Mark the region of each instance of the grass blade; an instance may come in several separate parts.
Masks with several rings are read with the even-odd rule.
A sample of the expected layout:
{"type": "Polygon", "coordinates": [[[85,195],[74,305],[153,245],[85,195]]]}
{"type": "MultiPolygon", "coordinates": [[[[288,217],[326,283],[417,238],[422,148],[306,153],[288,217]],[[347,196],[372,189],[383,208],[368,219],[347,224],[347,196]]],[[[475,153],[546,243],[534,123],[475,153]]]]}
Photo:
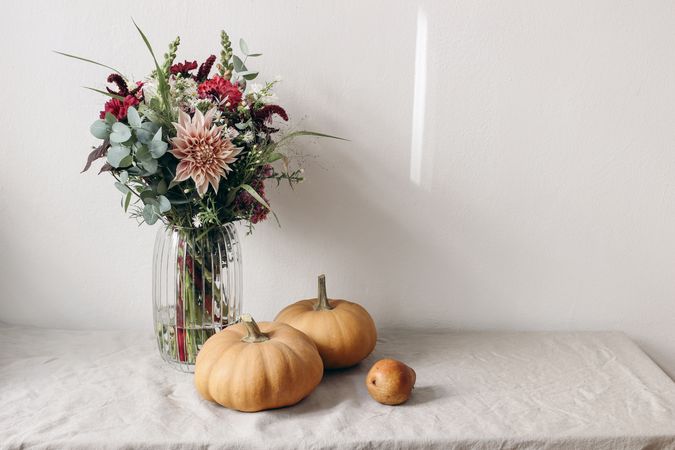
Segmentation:
{"type": "Polygon", "coordinates": [[[304,131],[296,131],[291,133],[287,135],[277,142],[278,145],[285,141],[301,136],[311,136],[328,138],[340,140],[345,141],[350,141],[347,139],[331,135],[321,133],[317,132],[308,131],[302,130],[304,131]]]}
{"type": "Polygon", "coordinates": [[[84,86],[83,87],[83,88],[102,94],[107,96],[113,98],[123,101],[124,97],[101,90],[95,88],[84,86]]]}
{"type": "Polygon", "coordinates": [[[79,60],[107,68],[117,73],[125,78],[124,76],[121,72],[116,69],[112,67],[92,60],[74,55],[61,52],[57,51],[54,50],[54,53],[71,58],[79,60]]]}
{"type": "Polygon", "coordinates": [[[151,45],[149,41],[146,36],[140,28],[132,17],[132,21],[137,30],[142,38],[152,57],[156,67],[158,83],[159,83],[158,89],[162,98],[162,100],[166,109],[167,117],[171,118],[172,116],[168,94],[169,88],[166,77],[162,69],[159,65],[151,45]]]}
{"type": "Polygon", "coordinates": [[[241,187],[247,191],[253,198],[266,208],[266,209],[271,210],[270,206],[268,204],[251,186],[247,184],[242,184],[241,187]]]}

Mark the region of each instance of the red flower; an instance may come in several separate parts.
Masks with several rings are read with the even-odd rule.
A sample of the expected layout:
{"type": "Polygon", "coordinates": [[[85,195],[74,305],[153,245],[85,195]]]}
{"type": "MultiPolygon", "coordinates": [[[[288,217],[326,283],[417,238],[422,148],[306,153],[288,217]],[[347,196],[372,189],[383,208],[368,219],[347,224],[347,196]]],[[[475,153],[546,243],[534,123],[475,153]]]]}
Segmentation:
{"type": "Polygon", "coordinates": [[[119,120],[126,118],[128,108],[139,104],[139,100],[134,96],[130,95],[125,97],[123,101],[113,98],[104,104],[104,110],[100,112],[100,118],[105,120],[106,113],[110,112],[112,114],[119,120]]]}
{"type": "Polygon", "coordinates": [[[237,86],[219,75],[217,75],[212,78],[202,83],[198,86],[198,93],[200,98],[207,98],[212,97],[221,102],[225,103],[229,110],[234,110],[238,106],[242,98],[242,94],[237,86]]]}
{"type": "Polygon", "coordinates": [[[175,64],[170,67],[170,73],[175,75],[178,74],[189,75],[189,71],[196,69],[198,65],[196,61],[190,62],[186,61],[183,63],[179,63],[175,64]]]}

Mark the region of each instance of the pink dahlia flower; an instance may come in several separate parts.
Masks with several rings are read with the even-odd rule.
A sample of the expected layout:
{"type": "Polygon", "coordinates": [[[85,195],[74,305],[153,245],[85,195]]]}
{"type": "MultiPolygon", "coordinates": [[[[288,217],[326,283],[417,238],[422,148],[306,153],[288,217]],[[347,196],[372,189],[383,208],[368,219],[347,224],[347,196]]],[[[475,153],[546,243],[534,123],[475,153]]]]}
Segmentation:
{"type": "Polygon", "coordinates": [[[177,131],[177,136],[171,140],[173,147],[170,153],[180,160],[176,170],[174,181],[180,182],[192,178],[195,183],[199,195],[203,197],[208,189],[209,183],[217,193],[221,177],[225,178],[241,149],[235,147],[229,139],[223,137],[223,126],[212,125],[213,118],[217,108],[213,108],[203,115],[197,108],[192,118],[183,111],[179,111],[179,122],[174,124],[177,131]]]}

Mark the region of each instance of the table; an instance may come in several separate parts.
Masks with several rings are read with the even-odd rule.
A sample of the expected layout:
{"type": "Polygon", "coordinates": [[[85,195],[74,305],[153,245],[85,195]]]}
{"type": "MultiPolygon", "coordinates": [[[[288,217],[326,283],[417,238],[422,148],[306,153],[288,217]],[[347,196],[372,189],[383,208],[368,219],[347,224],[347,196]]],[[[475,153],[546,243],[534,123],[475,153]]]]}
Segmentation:
{"type": "Polygon", "coordinates": [[[327,373],[315,393],[294,407],[258,413],[233,412],[201,399],[194,390],[192,376],[170,369],[159,357],[151,332],[72,331],[0,326],[0,448],[147,448],[151,449],[206,448],[243,448],[296,449],[300,448],[473,449],[635,449],[642,448],[675,449],[675,383],[623,334],[616,332],[487,333],[479,332],[433,332],[417,330],[382,330],[375,352],[356,368],[327,373]],[[382,357],[394,357],[407,363],[417,371],[417,384],[410,402],[396,407],[380,405],[369,398],[363,381],[370,364],[382,357]]]}

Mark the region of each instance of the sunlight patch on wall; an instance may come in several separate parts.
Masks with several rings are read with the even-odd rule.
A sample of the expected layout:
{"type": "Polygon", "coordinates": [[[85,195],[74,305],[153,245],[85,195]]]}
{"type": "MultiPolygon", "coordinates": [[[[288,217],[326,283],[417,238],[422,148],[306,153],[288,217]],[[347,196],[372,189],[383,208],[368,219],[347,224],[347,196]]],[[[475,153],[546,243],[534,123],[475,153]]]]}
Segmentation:
{"type": "Polygon", "coordinates": [[[426,12],[420,7],[417,14],[417,24],[415,54],[415,66],[412,123],[412,133],[410,159],[410,179],[412,183],[429,191],[431,190],[430,155],[424,155],[424,139],[426,100],[427,77],[427,57],[428,25],[426,12]]]}

